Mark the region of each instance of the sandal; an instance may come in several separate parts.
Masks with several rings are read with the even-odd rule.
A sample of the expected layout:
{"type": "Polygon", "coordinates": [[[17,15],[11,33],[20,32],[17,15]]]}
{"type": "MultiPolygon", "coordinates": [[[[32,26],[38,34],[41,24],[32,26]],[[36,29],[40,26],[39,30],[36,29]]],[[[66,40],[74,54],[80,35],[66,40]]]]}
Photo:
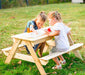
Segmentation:
{"type": "Polygon", "coordinates": [[[66,64],[66,60],[61,61],[60,59],[60,63],[63,65],[66,64]]]}
{"type": "Polygon", "coordinates": [[[56,65],[53,67],[51,68],[54,69],[62,69],[62,65],[60,64],[61,65],[56,65]]]}

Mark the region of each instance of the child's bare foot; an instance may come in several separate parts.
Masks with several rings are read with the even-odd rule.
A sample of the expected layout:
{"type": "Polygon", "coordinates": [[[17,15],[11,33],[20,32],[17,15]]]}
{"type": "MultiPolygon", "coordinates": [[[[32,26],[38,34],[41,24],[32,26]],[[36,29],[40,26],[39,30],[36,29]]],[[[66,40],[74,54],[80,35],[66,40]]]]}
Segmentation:
{"type": "Polygon", "coordinates": [[[60,64],[61,65],[56,65],[53,67],[51,68],[54,69],[62,69],[62,65],[60,64]]]}

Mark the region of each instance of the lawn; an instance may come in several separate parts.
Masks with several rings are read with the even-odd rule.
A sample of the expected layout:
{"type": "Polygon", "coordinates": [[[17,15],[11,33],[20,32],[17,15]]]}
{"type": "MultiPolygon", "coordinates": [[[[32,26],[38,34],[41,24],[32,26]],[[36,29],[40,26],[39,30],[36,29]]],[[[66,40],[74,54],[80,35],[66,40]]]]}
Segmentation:
{"type": "MultiPolygon", "coordinates": [[[[52,4],[44,5],[40,5],[25,7],[18,8],[2,9],[0,11],[0,51],[3,48],[7,47],[12,46],[13,43],[12,40],[11,36],[16,34],[24,32],[25,26],[26,28],[27,21],[34,19],[40,11],[46,11],[47,14],[49,11],[53,11],[57,10],[61,13],[63,22],[66,24],[69,22],[73,22],[72,23],[70,27],[72,28],[73,39],[75,43],[81,42],[85,43],[85,4],[77,4],[65,3],[61,3],[59,4],[52,4]]],[[[58,75],[85,75],[85,46],[81,49],[80,54],[81,52],[83,59],[84,57],[84,61],[79,60],[81,59],[76,58],[74,54],[72,52],[70,55],[66,54],[63,55],[65,58],[67,62],[64,66],[63,64],[63,69],[61,70],[53,70],[50,68],[56,64],[51,60],[49,62],[46,66],[43,66],[47,74],[48,73],[56,72],[57,74],[58,75]]],[[[23,60],[21,64],[18,64],[19,59],[13,59],[9,65],[8,64],[4,64],[4,62],[6,58],[4,55],[5,54],[0,54],[0,75],[40,75],[40,74],[35,64],[34,64],[30,62],[24,61],[23,60]]],[[[44,26],[48,26],[48,21],[47,21],[44,26]]],[[[49,74],[52,75],[56,75],[56,74],[49,74]]],[[[42,54],[45,55],[45,54],[46,53],[42,54]]]]}

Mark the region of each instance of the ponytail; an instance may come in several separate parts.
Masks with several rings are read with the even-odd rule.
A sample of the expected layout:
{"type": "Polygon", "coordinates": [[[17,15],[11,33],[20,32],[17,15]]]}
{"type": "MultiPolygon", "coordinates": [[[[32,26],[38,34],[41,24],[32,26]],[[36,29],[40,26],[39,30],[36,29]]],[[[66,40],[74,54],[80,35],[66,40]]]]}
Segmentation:
{"type": "Polygon", "coordinates": [[[46,13],[43,11],[41,11],[39,15],[36,17],[38,18],[42,21],[45,22],[47,18],[47,17],[46,13]]]}
{"type": "Polygon", "coordinates": [[[58,14],[58,11],[55,11],[55,18],[60,21],[61,20],[61,16],[59,12],[58,14]]]}
{"type": "Polygon", "coordinates": [[[59,21],[61,21],[61,17],[60,13],[57,12],[59,11],[52,11],[54,12],[49,12],[48,16],[49,18],[53,18],[53,17],[57,19],[59,21]]]}

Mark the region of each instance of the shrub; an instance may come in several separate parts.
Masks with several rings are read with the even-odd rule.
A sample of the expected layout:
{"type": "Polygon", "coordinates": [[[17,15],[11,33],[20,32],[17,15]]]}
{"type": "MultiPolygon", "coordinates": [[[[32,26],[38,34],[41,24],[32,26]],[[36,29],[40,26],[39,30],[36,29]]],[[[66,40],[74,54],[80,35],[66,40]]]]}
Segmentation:
{"type": "MultiPolygon", "coordinates": [[[[2,8],[9,8],[21,6],[26,6],[26,0],[2,0],[2,8]]],[[[30,5],[34,5],[47,4],[47,0],[28,0],[28,4],[30,5]]],[[[71,1],[72,0],[48,0],[49,5],[51,3],[53,3],[66,2],[71,1]]]]}

